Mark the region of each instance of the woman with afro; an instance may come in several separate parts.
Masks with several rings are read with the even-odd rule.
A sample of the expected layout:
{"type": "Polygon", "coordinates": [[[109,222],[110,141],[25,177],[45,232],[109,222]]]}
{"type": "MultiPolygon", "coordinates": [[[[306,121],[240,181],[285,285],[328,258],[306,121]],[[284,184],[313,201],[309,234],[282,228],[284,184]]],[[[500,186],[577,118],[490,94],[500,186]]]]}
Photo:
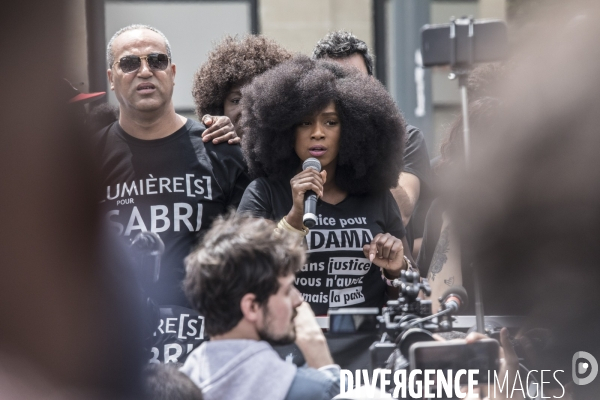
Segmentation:
{"type": "Polygon", "coordinates": [[[241,97],[241,88],[252,81],[252,79],[269,69],[292,57],[291,53],[284,49],[275,42],[260,35],[247,35],[240,39],[236,37],[227,36],[209,53],[207,61],[200,66],[194,77],[192,93],[196,106],[196,114],[200,120],[210,127],[203,135],[204,141],[212,140],[218,143],[227,140],[229,144],[239,143],[240,139],[239,124],[241,109],[239,105],[241,97]],[[218,118],[223,115],[229,118],[218,118]]]}
{"type": "Polygon", "coordinates": [[[397,291],[388,284],[412,264],[405,255],[406,240],[400,212],[389,190],[396,184],[402,165],[405,124],[391,97],[379,82],[330,62],[299,56],[264,73],[243,89],[241,126],[245,136],[242,145],[250,173],[255,179],[245,192],[237,212],[278,221],[278,228],[293,231],[306,237],[309,259],[297,276],[295,284],[318,316],[326,314],[329,308],[348,307],[382,307],[388,296],[397,297],[397,291]],[[310,231],[303,225],[304,197],[307,191],[314,191],[319,198],[316,211],[318,222],[310,231]],[[312,169],[301,170],[302,163],[309,157],[319,159],[323,172],[312,169]]]}

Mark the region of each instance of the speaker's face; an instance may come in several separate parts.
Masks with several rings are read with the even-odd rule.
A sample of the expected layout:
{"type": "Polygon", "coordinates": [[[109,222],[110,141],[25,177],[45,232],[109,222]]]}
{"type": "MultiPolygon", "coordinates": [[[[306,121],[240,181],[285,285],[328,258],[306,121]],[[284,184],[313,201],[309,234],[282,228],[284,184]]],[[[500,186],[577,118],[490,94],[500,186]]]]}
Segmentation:
{"type": "Polygon", "coordinates": [[[319,160],[323,169],[331,164],[336,165],[339,148],[341,126],[334,102],[333,101],[313,116],[308,116],[297,126],[295,134],[295,151],[299,158],[303,161],[310,157],[313,157],[319,160]]]}

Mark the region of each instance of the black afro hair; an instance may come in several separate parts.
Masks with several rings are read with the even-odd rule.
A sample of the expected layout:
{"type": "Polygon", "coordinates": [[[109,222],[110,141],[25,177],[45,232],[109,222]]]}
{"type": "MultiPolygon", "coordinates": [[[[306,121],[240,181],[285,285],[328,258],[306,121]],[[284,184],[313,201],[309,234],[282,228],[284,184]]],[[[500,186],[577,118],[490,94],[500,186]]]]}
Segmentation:
{"type": "Polygon", "coordinates": [[[515,67],[512,63],[508,62],[502,63],[488,63],[482,64],[475,68],[469,75],[467,83],[467,86],[469,101],[473,101],[485,97],[498,97],[501,93],[502,88],[510,70],[515,67]]]}
{"type": "Polygon", "coordinates": [[[242,112],[241,126],[244,133],[243,150],[250,173],[254,178],[263,176],[275,179],[287,177],[297,171],[302,162],[295,153],[295,128],[306,116],[315,114],[333,101],[340,118],[341,134],[336,175],[336,185],[349,193],[358,194],[387,189],[396,186],[402,165],[405,135],[405,123],[394,102],[386,90],[378,81],[335,63],[319,60],[312,60],[304,56],[298,56],[258,76],[253,82],[242,89],[242,112]]]}
{"type": "Polygon", "coordinates": [[[199,119],[205,114],[218,115],[224,115],[223,106],[225,98],[231,87],[238,83],[248,83],[256,76],[292,57],[292,54],[271,40],[259,35],[248,35],[240,39],[236,37],[227,36],[208,54],[208,60],[201,65],[194,77],[192,92],[196,106],[196,113],[199,119]]]}

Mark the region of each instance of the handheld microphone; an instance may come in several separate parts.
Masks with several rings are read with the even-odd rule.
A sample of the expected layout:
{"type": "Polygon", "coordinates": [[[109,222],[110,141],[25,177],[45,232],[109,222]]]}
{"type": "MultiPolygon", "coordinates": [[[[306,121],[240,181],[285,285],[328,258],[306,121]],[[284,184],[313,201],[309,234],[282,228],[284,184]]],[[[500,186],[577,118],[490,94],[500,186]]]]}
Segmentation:
{"type": "Polygon", "coordinates": [[[465,307],[468,303],[468,295],[465,288],[461,286],[455,286],[446,290],[440,298],[440,302],[443,304],[445,309],[451,309],[453,313],[457,313],[461,308],[465,307]]]}
{"type": "MultiPolygon", "coordinates": [[[[317,221],[316,211],[317,199],[317,195],[312,191],[308,191],[305,193],[304,210],[303,223],[307,228],[311,229],[316,225],[317,221]]],[[[309,168],[312,168],[319,172],[321,171],[321,164],[319,160],[315,158],[311,157],[303,161],[302,168],[303,171],[309,168]]]]}
{"type": "Polygon", "coordinates": [[[148,231],[144,231],[139,233],[138,233],[132,241],[130,247],[137,253],[138,267],[138,273],[144,281],[148,281],[147,277],[148,273],[145,272],[148,265],[152,265],[151,281],[156,282],[159,280],[160,272],[161,257],[164,252],[165,248],[164,242],[162,240],[156,233],[148,231]]]}

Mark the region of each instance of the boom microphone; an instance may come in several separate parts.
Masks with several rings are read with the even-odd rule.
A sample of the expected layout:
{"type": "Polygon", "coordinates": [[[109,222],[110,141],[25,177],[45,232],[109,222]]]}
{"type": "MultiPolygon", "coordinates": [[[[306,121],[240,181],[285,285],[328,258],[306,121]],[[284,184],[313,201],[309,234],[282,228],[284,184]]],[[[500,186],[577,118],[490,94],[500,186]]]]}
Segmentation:
{"type": "Polygon", "coordinates": [[[446,309],[452,309],[452,313],[456,313],[462,308],[466,307],[468,303],[468,295],[465,288],[461,286],[455,286],[446,290],[440,298],[446,309]]]}
{"type": "MultiPolygon", "coordinates": [[[[317,199],[317,195],[311,190],[305,193],[303,224],[310,229],[316,225],[317,221],[316,211],[317,199]]],[[[321,164],[319,160],[313,157],[310,157],[303,162],[302,167],[303,171],[311,168],[319,172],[321,171],[321,164]]]]}

